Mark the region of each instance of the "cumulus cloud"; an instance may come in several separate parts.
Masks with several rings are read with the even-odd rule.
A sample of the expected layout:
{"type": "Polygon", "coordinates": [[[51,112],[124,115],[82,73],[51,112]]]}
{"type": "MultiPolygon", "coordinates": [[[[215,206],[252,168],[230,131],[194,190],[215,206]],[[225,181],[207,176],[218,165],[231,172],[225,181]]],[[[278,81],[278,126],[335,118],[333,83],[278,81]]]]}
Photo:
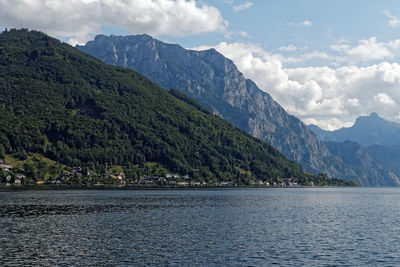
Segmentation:
{"type": "Polygon", "coordinates": [[[156,36],[163,34],[174,36],[194,35],[209,32],[222,32],[226,30],[228,24],[223,18],[218,9],[205,3],[200,4],[193,0],[73,0],[69,1],[55,0],[50,1],[42,0],[0,0],[0,26],[5,27],[19,27],[21,23],[24,27],[45,31],[44,32],[64,38],[70,38],[70,42],[81,43],[86,41],[95,34],[101,33],[104,27],[117,27],[131,33],[148,33],[156,36]]]}
{"type": "Polygon", "coordinates": [[[383,14],[389,19],[388,23],[391,27],[396,28],[400,27],[400,18],[391,14],[390,11],[386,10],[385,10],[381,12],[383,13],[381,14],[383,14]]]}
{"type": "Polygon", "coordinates": [[[384,93],[379,93],[375,95],[374,98],[376,100],[380,103],[384,105],[396,105],[396,103],[391,97],[384,93]]]}
{"type": "Polygon", "coordinates": [[[244,3],[239,5],[233,6],[234,11],[237,12],[246,10],[250,9],[253,5],[253,3],[251,2],[246,2],[244,3]]]}
{"type": "Polygon", "coordinates": [[[255,81],[260,88],[268,93],[290,113],[299,117],[307,123],[314,123],[325,129],[331,130],[347,126],[359,116],[376,112],[387,119],[400,122],[399,112],[400,108],[400,64],[384,62],[364,67],[360,67],[352,65],[334,68],[328,67],[296,67],[288,68],[284,66],[283,57],[279,55],[269,53],[260,47],[253,44],[237,43],[221,43],[214,47],[227,57],[232,59],[240,71],[244,73],[246,77],[255,81]]]}
{"type": "Polygon", "coordinates": [[[351,62],[364,62],[374,60],[379,60],[387,58],[391,58],[395,55],[389,50],[388,46],[392,46],[399,45],[395,43],[389,44],[377,41],[376,37],[370,37],[372,38],[361,40],[359,41],[357,46],[352,47],[348,44],[344,44],[332,45],[331,49],[345,55],[347,60],[351,62]]]}

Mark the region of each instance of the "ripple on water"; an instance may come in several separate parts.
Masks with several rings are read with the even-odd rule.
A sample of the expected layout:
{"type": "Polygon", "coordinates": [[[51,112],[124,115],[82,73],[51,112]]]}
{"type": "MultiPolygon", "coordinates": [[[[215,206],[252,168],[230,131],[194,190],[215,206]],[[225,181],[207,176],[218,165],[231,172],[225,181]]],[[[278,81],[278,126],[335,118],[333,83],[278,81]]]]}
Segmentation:
{"type": "Polygon", "coordinates": [[[38,191],[0,192],[0,264],[5,266],[38,265],[44,266],[65,265],[95,266],[102,265],[159,265],[254,266],[276,265],[310,266],[333,265],[347,266],[364,265],[400,265],[398,236],[400,229],[397,219],[400,209],[400,189],[370,188],[334,188],[288,189],[243,190],[91,191],[38,191]]]}

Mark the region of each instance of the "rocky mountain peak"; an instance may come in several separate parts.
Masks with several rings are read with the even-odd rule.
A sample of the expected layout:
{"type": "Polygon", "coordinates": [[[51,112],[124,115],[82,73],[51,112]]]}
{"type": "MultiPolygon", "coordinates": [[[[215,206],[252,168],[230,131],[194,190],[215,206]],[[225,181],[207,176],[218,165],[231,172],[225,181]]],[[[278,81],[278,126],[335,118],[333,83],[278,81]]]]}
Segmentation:
{"type": "Polygon", "coordinates": [[[361,116],[357,118],[353,127],[367,126],[372,127],[370,126],[375,126],[376,124],[380,124],[385,122],[385,120],[379,116],[376,112],[372,112],[370,115],[366,116],[361,116]]]}
{"type": "Polygon", "coordinates": [[[109,64],[130,68],[148,77],[157,84],[166,89],[174,88],[195,99],[211,111],[234,125],[271,144],[291,160],[299,163],[308,171],[316,173],[323,172],[329,173],[332,177],[347,178],[356,173],[349,168],[337,157],[330,153],[326,146],[297,118],[288,114],[269,94],[261,90],[253,81],[246,79],[231,60],[226,58],[214,49],[202,51],[187,50],[176,44],[169,44],[159,41],[148,36],[138,35],[114,38],[116,37],[101,38],[101,41],[90,41],[84,46],[78,46],[79,49],[100,59],[109,64]],[[116,52],[109,52],[106,47],[111,44],[115,46],[116,52]]]}

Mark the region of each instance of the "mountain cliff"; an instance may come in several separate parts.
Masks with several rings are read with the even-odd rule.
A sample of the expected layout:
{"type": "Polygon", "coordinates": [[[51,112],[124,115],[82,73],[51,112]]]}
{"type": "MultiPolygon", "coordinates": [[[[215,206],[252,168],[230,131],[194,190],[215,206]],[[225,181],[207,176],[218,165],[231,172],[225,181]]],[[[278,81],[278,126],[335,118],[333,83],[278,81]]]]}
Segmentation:
{"type": "Polygon", "coordinates": [[[246,131],[252,135],[266,141],[275,147],[288,158],[299,163],[308,171],[316,173],[325,172],[332,176],[347,179],[356,179],[357,173],[337,157],[332,154],[299,119],[290,115],[267,93],[259,89],[253,81],[246,79],[242,73],[238,71],[233,62],[214,50],[200,51],[187,50],[178,45],[161,42],[147,35],[127,36],[110,36],[98,35],[93,41],[89,41],[85,46],[77,46],[77,48],[100,59],[106,63],[132,69],[145,75],[165,89],[175,88],[189,96],[194,98],[217,115],[246,131]]]}
{"type": "Polygon", "coordinates": [[[359,184],[373,186],[398,186],[400,183],[400,179],[395,171],[381,163],[369,154],[368,150],[364,149],[361,145],[355,142],[350,141],[346,141],[341,143],[333,142],[325,142],[325,145],[329,148],[330,152],[339,157],[348,165],[352,167],[357,173],[357,183],[359,184]]]}
{"type": "Polygon", "coordinates": [[[164,171],[188,174],[192,178],[210,181],[225,180],[234,180],[239,183],[248,183],[257,179],[275,181],[280,177],[295,177],[304,182],[312,180],[316,177],[303,172],[300,165],[288,160],[272,146],[253,137],[212,114],[193,100],[175,90],[167,92],[142,75],[132,70],[110,66],[70,46],[39,32],[11,30],[0,33],[0,150],[8,155],[24,152],[41,154],[53,160],[71,166],[84,166],[96,171],[104,170],[109,166],[121,166],[131,179],[164,171]]]}
{"type": "Polygon", "coordinates": [[[364,149],[369,155],[388,169],[389,169],[395,173],[396,175],[400,177],[400,146],[391,146],[377,145],[374,145],[370,146],[364,147],[364,149]]]}

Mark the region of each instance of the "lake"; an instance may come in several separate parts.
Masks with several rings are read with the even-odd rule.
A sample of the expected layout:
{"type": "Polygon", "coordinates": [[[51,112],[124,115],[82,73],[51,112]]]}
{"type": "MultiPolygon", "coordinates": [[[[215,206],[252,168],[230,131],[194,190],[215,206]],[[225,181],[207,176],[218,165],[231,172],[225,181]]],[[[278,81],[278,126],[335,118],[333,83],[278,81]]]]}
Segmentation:
{"type": "Polygon", "coordinates": [[[0,266],[36,265],[47,266],[61,265],[94,266],[102,265],[113,266],[135,265],[141,266],[263,266],[276,264],[285,266],[362,265],[400,265],[400,188],[273,188],[269,189],[173,190],[50,190],[0,191],[0,266]]]}

